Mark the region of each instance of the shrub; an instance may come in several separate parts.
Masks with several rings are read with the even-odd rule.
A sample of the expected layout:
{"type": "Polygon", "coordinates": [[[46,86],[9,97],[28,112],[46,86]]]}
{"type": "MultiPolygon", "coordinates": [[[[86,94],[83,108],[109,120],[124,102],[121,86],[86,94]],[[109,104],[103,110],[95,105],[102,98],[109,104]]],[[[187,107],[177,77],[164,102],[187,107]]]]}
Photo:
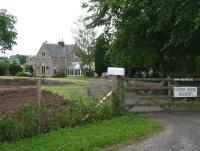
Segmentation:
{"type": "Polygon", "coordinates": [[[9,73],[14,76],[15,75],[17,74],[15,73],[22,72],[23,69],[22,68],[19,64],[13,63],[12,63],[9,68],[9,73]]]}
{"type": "Polygon", "coordinates": [[[59,70],[61,71],[56,72],[54,76],[52,77],[57,78],[61,78],[65,77],[65,71],[63,70],[59,70]]]}
{"type": "Polygon", "coordinates": [[[0,61],[0,76],[4,76],[7,75],[9,66],[11,64],[7,61],[0,61]]]}
{"type": "Polygon", "coordinates": [[[20,131],[19,131],[20,129],[16,121],[16,118],[11,116],[5,115],[1,115],[0,118],[0,142],[5,142],[17,140],[20,138],[20,131]]]}
{"type": "Polygon", "coordinates": [[[42,124],[46,126],[42,128],[44,129],[42,130],[47,131],[52,130],[56,130],[60,128],[63,128],[69,125],[68,122],[68,118],[67,120],[68,114],[68,107],[67,107],[64,105],[58,105],[52,104],[51,110],[49,107],[48,109],[47,107],[46,112],[44,112],[44,116],[43,117],[45,118],[46,124],[42,124]]]}
{"type": "Polygon", "coordinates": [[[35,109],[33,107],[31,103],[30,102],[23,104],[23,105],[20,109],[18,114],[19,118],[19,121],[22,127],[22,136],[25,137],[29,137],[34,136],[39,134],[40,130],[39,120],[39,116],[35,109]]]}
{"type": "Polygon", "coordinates": [[[122,115],[126,113],[126,110],[124,102],[121,102],[123,101],[119,99],[119,96],[117,92],[114,92],[112,98],[111,99],[113,106],[113,112],[114,116],[118,116],[122,115]]]}
{"type": "Polygon", "coordinates": [[[31,72],[29,73],[33,74],[34,70],[32,65],[25,65],[25,71],[27,72],[31,72]]]}
{"type": "Polygon", "coordinates": [[[31,74],[26,72],[19,72],[14,76],[21,77],[31,77],[31,74]]]}
{"type": "MultiPolygon", "coordinates": [[[[97,101],[94,101],[95,97],[91,98],[93,101],[88,100],[87,104],[80,98],[77,100],[72,99],[72,100],[59,101],[53,100],[44,105],[43,111],[39,115],[36,110],[30,102],[24,104],[16,114],[17,118],[10,116],[2,116],[0,119],[0,141],[11,141],[16,140],[20,138],[31,137],[37,135],[41,132],[45,133],[52,130],[56,130],[60,128],[69,127],[80,125],[94,121],[98,120],[109,119],[115,116],[123,115],[126,112],[124,104],[119,100],[117,93],[114,93],[112,97],[106,101],[98,104],[97,101]]],[[[90,97],[87,98],[90,99],[90,97]]]]}

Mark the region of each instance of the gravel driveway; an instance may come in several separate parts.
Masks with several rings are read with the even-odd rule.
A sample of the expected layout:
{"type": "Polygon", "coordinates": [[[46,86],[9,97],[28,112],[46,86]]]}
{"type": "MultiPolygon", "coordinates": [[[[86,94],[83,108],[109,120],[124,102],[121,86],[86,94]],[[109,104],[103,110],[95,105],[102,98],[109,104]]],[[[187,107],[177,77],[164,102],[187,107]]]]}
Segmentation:
{"type": "MultiPolygon", "coordinates": [[[[166,127],[166,130],[155,136],[139,143],[134,143],[129,145],[123,144],[117,145],[101,150],[102,151],[200,151],[200,113],[170,113],[172,114],[166,113],[157,113],[147,115],[158,121],[166,127]]],[[[91,86],[91,90],[94,95],[98,96],[102,96],[102,93],[103,89],[110,89],[111,91],[112,85],[112,81],[110,80],[100,80],[96,79],[91,81],[92,85],[91,86]]]]}
{"type": "Polygon", "coordinates": [[[106,94],[111,91],[112,91],[112,80],[102,79],[93,79],[89,82],[91,83],[90,89],[90,93],[91,91],[92,95],[96,96],[98,98],[103,98],[105,95],[106,94]]]}
{"type": "Polygon", "coordinates": [[[103,151],[200,151],[200,113],[174,113],[170,114],[166,113],[161,113],[163,114],[155,114],[149,115],[166,126],[166,130],[158,135],[143,141],[140,143],[128,145],[118,145],[111,148],[106,149],[103,151]]]}

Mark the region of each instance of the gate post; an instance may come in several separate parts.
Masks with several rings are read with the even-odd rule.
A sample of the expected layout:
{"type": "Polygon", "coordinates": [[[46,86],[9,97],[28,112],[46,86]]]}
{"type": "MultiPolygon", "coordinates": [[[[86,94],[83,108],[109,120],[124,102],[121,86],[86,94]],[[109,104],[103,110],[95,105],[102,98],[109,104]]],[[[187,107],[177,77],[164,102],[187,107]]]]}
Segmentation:
{"type": "Polygon", "coordinates": [[[171,97],[172,93],[171,86],[170,76],[168,76],[167,79],[168,95],[168,96],[170,104],[170,110],[172,110],[174,103],[173,104],[173,99],[171,97]]]}
{"type": "Polygon", "coordinates": [[[117,76],[118,78],[118,86],[119,94],[119,98],[123,103],[125,101],[125,97],[124,84],[124,78],[121,76],[117,76]]]}
{"type": "Polygon", "coordinates": [[[125,76],[125,70],[124,68],[108,67],[107,74],[112,76],[113,84],[113,92],[117,90],[119,94],[119,100],[123,101],[124,103],[124,93],[125,95],[124,90],[124,85],[123,76],[125,76]]]}
{"type": "Polygon", "coordinates": [[[40,126],[39,130],[41,133],[42,129],[42,123],[43,109],[42,95],[41,88],[41,80],[37,80],[37,103],[39,118],[39,126],[40,126]]]}

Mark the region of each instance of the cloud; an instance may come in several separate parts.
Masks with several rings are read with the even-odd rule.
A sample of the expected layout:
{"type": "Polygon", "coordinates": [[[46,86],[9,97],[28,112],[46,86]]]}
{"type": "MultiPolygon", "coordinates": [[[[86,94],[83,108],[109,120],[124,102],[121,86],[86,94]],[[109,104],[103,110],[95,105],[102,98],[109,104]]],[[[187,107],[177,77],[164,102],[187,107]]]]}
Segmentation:
{"type": "MultiPolygon", "coordinates": [[[[47,41],[51,43],[56,43],[59,39],[63,38],[64,42],[70,44],[74,42],[71,31],[71,28],[73,28],[73,23],[77,18],[77,17],[86,13],[86,11],[81,9],[81,3],[85,0],[16,0],[0,0],[0,5],[1,3],[0,9],[7,9],[9,13],[10,13],[16,16],[18,21],[16,25],[17,33],[18,31],[17,46],[13,46],[13,51],[6,52],[5,56],[16,54],[20,54],[35,55],[41,46],[42,42],[47,41]]],[[[4,56],[1,53],[0,56],[4,56]]]]}

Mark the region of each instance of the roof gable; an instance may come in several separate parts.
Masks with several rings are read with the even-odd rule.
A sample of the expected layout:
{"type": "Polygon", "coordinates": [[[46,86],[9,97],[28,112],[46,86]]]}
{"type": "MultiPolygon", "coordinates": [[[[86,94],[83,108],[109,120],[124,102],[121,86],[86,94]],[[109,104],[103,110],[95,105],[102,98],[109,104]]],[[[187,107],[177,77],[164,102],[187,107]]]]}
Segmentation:
{"type": "Polygon", "coordinates": [[[74,45],[64,45],[64,47],[58,44],[46,44],[47,48],[49,52],[49,55],[52,57],[67,57],[70,52],[74,50],[73,49],[74,45]]]}

